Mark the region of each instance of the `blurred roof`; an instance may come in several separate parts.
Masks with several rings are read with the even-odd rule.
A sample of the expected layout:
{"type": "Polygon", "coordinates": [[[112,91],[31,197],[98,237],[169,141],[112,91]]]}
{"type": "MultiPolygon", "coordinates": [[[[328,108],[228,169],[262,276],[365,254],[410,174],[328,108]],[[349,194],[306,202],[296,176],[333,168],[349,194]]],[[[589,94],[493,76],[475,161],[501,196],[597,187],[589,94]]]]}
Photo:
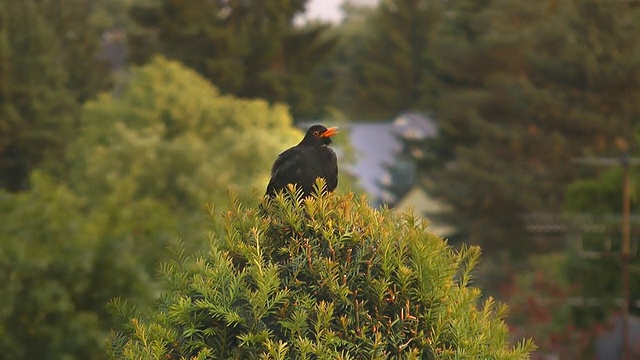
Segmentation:
{"type": "Polygon", "coordinates": [[[435,122],[431,119],[421,114],[413,113],[405,113],[396,118],[393,122],[394,133],[403,138],[410,140],[423,140],[429,138],[435,138],[438,134],[438,130],[435,122]]]}
{"type": "Polygon", "coordinates": [[[385,164],[393,163],[394,159],[394,155],[402,149],[402,145],[398,138],[394,135],[393,128],[393,123],[355,123],[349,124],[350,141],[355,153],[355,162],[349,169],[357,176],[359,185],[369,194],[371,199],[375,200],[381,197],[381,190],[379,186],[386,174],[385,164]]]}
{"type": "Polygon", "coordinates": [[[434,137],[438,134],[437,127],[433,120],[423,115],[414,113],[406,113],[389,122],[355,122],[348,125],[351,144],[355,151],[355,164],[349,169],[359,178],[359,185],[369,194],[372,201],[378,202],[384,195],[380,184],[384,184],[390,177],[388,168],[395,164],[403,148],[402,138],[413,140],[421,140],[434,137]]]}

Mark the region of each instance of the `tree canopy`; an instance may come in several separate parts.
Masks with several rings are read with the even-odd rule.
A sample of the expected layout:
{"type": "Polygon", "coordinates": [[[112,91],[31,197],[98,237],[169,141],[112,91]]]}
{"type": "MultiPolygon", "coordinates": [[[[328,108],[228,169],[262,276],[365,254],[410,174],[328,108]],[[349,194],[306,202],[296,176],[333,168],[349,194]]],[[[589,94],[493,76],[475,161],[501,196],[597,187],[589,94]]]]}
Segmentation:
{"type": "Polygon", "coordinates": [[[34,172],[31,177],[31,190],[18,193],[0,192],[0,289],[3,298],[0,304],[0,344],[4,350],[0,359],[104,359],[104,341],[110,329],[120,324],[107,310],[106,305],[113,297],[121,296],[139,304],[149,301],[158,288],[153,275],[157,262],[164,257],[165,249],[173,240],[177,218],[170,216],[170,208],[149,199],[136,201],[126,197],[125,193],[111,193],[99,202],[92,202],[40,172],[34,172]]]}
{"type": "Polygon", "coordinates": [[[527,251],[521,240],[525,238],[521,216],[537,211],[558,212],[562,209],[565,187],[579,172],[569,164],[572,157],[600,154],[620,154],[632,145],[628,138],[640,113],[640,80],[639,44],[631,39],[640,32],[637,4],[583,0],[568,2],[522,2],[501,0],[482,2],[461,1],[451,3],[445,11],[448,15],[435,38],[436,75],[439,81],[434,113],[441,129],[439,162],[449,164],[437,171],[434,164],[424,164],[423,171],[431,181],[427,183],[430,190],[452,206],[449,219],[465,234],[461,238],[488,246],[510,246],[527,251]]]}
{"type": "MultiPolygon", "coordinates": [[[[480,291],[470,286],[471,272],[479,257],[479,248],[475,247],[455,251],[441,239],[429,233],[425,224],[410,214],[399,215],[370,208],[365,198],[356,199],[352,194],[343,195],[325,194],[302,199],[301,192],[291,192],[261,203],[254,198],[250,203],[234,200],[230,209],[220,217],[211,211],[213,223],[209,248],[200,255],[188,256],[178,247],[175,260],[163,266],[163,276],[169,288],[154,307],[137,310],[118,300],[113,304],[130,320],[124,331],[113,337],[112,359],[176,358],[317,359],[395,358],[426,359],[490,358],[505,359],[525,359],[534,347],[529,340],[512,347],[508,343],[508,330],[503,321],[506,308],[490,298],[479,305],[480,291]]],[[[322,182],[318,182],[317,193],[321,193],[322,182]]]]}
{"type": "Polygon", "coordinates": [[[133,7],[131,13],[141,30],[131,36],[132,54],[135,61],[143,63],[156,53],[183,63],[214,83],[225,94],[251,98],[258,97],[273,102],[290,104],[294,118],[318,116],[322,115],[327,104],[318,100],[328,101],[312,85],[314,80],[323,81],[313,76],[321,61],[330,53],[335,41],[326,34],[327,25],[318,24],[295,26],[294,17],[302,12],[307,0],[288,1],[270,0],[231,2],[223,1],[198,1],[178,2],[166,0],[157,0],[133,7]]]}
{"type": "Polygon", "coordinates": [[[61,54],[56,36],[33,0],[17,1],[1,0],[0,5],[0,188],[14,191],[25,190],[28,186],[29,173],[44,161],[61,158],[66,145],[73,137],[77,128],[77,104],[69,90],[65,86],[68,74],[57,62],[61,54]]]}
{"type": "MultiPolygon", "coordinates": [[[[350,41],[345,45],[345,57],[341,60],[349,65],[350,69],[346,93],[350,100],[340,102],[346,105],[344,110],[350,115],[368,119],[389,119],[403,112],[422,109],[423,96],[431,91],[433,66],[429,50],[432,44],[434,32],[441,18],[439,2],[424,0],[398,0],[396,1],[383,1],[372,11],[366,15],[366,22],[357,25],[364,29],[360,35],[362,44],[356,44],[356,51],[352,50],[354,42],[350,41]]],[[[346,19],[356,23],[359,19],[355,13],[356,19],[346,19]]]]}
{"type": "Polygon", "coordinates": [[[246,100],[220,94],[216,88],[196,73],[173,61],[157,56],[148,65],[136,68],[131,72],[129,82],[121,94],[104,94],[85,105],[82,115],[83,131],[68,153],[70,181],[76,191],[85,195],[109,193],[122,184],[131,181],[136,198],[152,198],[171,205],[175,211],[192,212],[206,202],[215,202],[225,198],[230,190],[242,196],[252,193],[252,189],[263,189],[268,179],[271,164],[279,152],[301,135],[292,126],[292,120],[284,106],[276,105],[272,106],[262,100],[246,100]]]}

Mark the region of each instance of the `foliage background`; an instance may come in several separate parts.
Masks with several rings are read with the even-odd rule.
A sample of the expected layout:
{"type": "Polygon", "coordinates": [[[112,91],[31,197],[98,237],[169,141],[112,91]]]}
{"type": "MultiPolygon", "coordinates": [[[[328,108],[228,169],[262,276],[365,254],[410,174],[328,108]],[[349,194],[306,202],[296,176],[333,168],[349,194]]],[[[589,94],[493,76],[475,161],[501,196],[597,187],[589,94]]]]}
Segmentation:
{"type": "MultiPolygon", "coordinates": [[[[105,312],[105,301],[119,295],[141,304],[149,303],[159,289],[155,274],[158,262],[166,258],[166,246],[182,236],[189,251],[206,247],[204,202],[221,203],[230,189],[243,198],[263,189],[272,159],[301,136],[294,124],[316,121],[334,122],[345,119],[383,121],[406,109],[429,114],[439,127],[441,137],[415,146],[434,156],[418,158],[421,186],[451,209],[443,218],[458,230],[450,242],[482,245],[486,260],[477,280],[492,293],[508,300],[517,288],[537,299],[545,293],[529,280],[532,272],[549,284],[562,277],[563,299],[606,292],[614,299],[620,291],[618,260],[593,264],[579,259],[565,241],[545,241],[527,232],[523,220],[528,214],[574,212],[620,214],[619,174],[569,164],[572,157],[636,155],[640,114],[640,3],[631,1],[537,0],[524,3],[516,0],[390,0],[373,7],[359,7],[355,1],[345,1],[345,18],[339,23],[296,22],[307,1],[252,1],[240,2],[145,0],[0,0],[0,297],[0,338],[7,358],[102,358],[101,340],[114,324],[105,312]],[[580,272],[597,274],[598,281],[584,282],[574,275],[580,272]],[[541,270],[552,262],[559,270],[553,275],[541,270]],[[36,341],[43,347],[24,346],[36,341]]],[[[590,331],[617,308],[610,304],[589,310],[560,303],[557,328],[535,334],[545,352],[556,352],[555,343],[542,340],[557,330],[569,343],[568,328],[590,331]]],[[[526,313],[522,297],[513,296],[514,311],[526,313]]],[[[529,325],[544,322],[537,317],[515,316],[529,325]]],[[[619,234],[612,230],[614,248],[619,245],[619,234]]],[[[350,189],[349,182],[341,182],[342,191],[350,189]]],[[[578,341],[574,348],[589,349],[578,341]]]]}

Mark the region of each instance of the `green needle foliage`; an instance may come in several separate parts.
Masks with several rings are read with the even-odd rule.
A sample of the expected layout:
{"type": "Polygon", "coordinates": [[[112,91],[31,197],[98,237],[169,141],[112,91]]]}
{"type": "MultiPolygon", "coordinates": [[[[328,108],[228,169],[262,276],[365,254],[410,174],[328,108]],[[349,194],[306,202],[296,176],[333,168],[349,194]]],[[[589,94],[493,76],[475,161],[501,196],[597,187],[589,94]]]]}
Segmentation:
{"type": "Polygon", "coordinates": [[[535,346],[527,339],[514,347],[509,344],[509,333],[505,322],[506,306],[498,304],[491,298],[480,304],[480,290],[469,286],[472,270],[481,256],[479,247],[464,247],[457,252],[443,240],[427,231],[427,225],[410,214],[397,215],[386,210],[379,211],[369,207],[365,198],[356,199],[353,195],[323,195],[302,199],[299,192],[291,190],[261,204],[236,201],[221,217],[212,211],[213,226],[209,251],[196,256],[185,256],[183,250],[177,248],[175,260],[161,267],[169,290],[162,295],[156,307],[144,312],[135,311],[123,301],[113,301],[114,308],[131,320],[123,332],[113,335],[112,358],[143,359],[374,359],[396,358],[417,359],[526,359],[535,346]]]}

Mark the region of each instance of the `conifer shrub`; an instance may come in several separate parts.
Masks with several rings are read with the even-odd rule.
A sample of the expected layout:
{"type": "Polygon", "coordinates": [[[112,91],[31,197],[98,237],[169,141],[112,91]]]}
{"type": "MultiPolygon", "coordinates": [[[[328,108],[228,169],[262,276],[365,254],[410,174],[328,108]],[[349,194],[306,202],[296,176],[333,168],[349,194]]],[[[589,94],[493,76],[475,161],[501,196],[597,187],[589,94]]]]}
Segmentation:
{"type": "Polygon", "coordinates": [[[160,298],[155,308],[139,311],[118,300],[113,302],[114,308],[130,319],[126,328],[112,336],[111,357],[121,359],[513,359],[526,359],[535,346],[529,339],[510,346],[508,329],[504,321],[506,307],[489,298],[481,302],[481,290],[470,286],[472,271],[480,256],[480,248],[467,246],[456,251],[442,239],[430,233],[425,223],[408,213],[399,215],[389,211],[369,208],[365,198],[332,194],[303,198],[291,188],[288,193],[266,200],[234,201],[230,209],[221,216],[210,208],[213,222],[208,252],[188,257],[179,245],[175,251],[175,259],[161,267],[161,273],[167,284],[167,290],[160,298]]]}

